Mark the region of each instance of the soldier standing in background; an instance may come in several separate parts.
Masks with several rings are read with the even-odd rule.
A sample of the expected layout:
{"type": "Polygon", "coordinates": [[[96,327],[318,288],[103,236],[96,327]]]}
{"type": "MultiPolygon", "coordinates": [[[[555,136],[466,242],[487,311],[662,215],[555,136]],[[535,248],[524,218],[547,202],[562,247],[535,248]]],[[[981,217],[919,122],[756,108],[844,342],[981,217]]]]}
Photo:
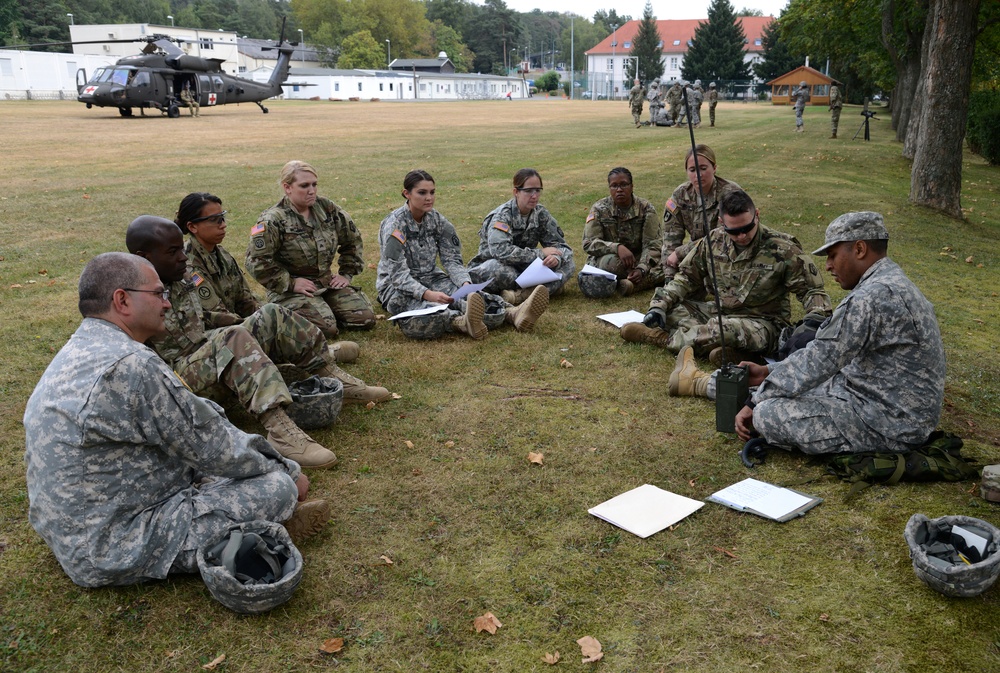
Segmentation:
{"type": "Polygon", "coordinates": [[[709,86],[708,97],[709,104],[710,122],[711,127],[715,127],[715,112],[718,101],[718,93],[715,82],[711,82],[709,86]]]}
{"type": "Polygon", "coordinates": [[[637,77],[634,81],[634,85],[630,90],[628,100],[636,128],[641,127],[641,114],[642,114],[646,91],[641,85],[640,81],[637,77]]]}
{"type": "Polygon", "coordinates": [[[673,124],[677,124],[680,112],[681,112],[682,92],[681,86],[678,81],[674,81],[671,87],[666,94],[666,104],[670,105],[668,115],[673,124]]]}
{"type": "Polygon", "coordinates": [[[799,86],[791,92],[790,98],[793,103],[796,116],[796,132],[802,133],[804,130],[803,114],[806,103],[810,100],[809,87],[806,81],[802,81],[799,86]]]}
{"type": "Polygon", "coordinates": [[[841,94],[838,87],[832,83],[830,90],[830,100],[829,107],[831,114],[831,139],[836,139],[843,103],[841,94]]]}

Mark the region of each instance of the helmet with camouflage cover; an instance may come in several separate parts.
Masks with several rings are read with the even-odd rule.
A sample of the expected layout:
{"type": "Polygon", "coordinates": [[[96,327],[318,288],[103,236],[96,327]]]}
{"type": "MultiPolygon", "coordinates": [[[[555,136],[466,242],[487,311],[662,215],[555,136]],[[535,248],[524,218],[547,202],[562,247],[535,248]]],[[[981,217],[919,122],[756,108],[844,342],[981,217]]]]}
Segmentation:
{"type": "Polygon", "coordinates": [[[958,515],[929,519],[919,512],[909,519],[903,535],[908,545],[915,574],[930,587],[945,595],[953,597],[972,597],[980,594],[992,586],[1000,574],[1000,554],[998,548],[1000,529],[980,519],[958,515]],[[981,556],[969,550],[974,545],[967,545],[965,537],[952,531],[956,526],[987,540],[981,556]]]}
{"type": "Polygon", "coordinates": [[[709,88],[716,88],[716,81],[715,83],[714,81],[709,84],[709,88]]]}
{"type": "Polygon", "coordinates": [[[600,274],[579,272],[577,279],[577,283],[582,293],[589,298],[606,298],[612,296],[615,292],[617,285],[617,280],[600,274]]]}
{"type": "Polygon", "coordinates": [[[439,338],[447,331],[451,321],[451,311],[443,310],[429,314],[398,319],[394,321],[405,336],[412,339],[423,340],[431,340],[439,338]]]}
{"type": "Polygon", "coordinates": [[[261,614],[289,601],[302,578],[303,559],[284,527],[277,523],[259,520],[233,525],[216,537],[200,547],[196,553],[197,564],[202,578],[213,597],[229,609],[244,614],[261,614]]]}
{"type": "Polygon", "coordinates": [[[336,378],[312,376],[304,380],[290,384],[288,388],[293,401],[286,409],[287,415],[303,430],[312,430],[332,425],[336,420],[342,407],[343,399],[343,383],[336,378]]]}
{"type": "Polygon", "coordinates": [[[493,302],[487,302],[485,312],[483,318],[483,322],[490,332],[500,328],[505,324],[506,316],[506,310],[500,305],[493,302]]]}

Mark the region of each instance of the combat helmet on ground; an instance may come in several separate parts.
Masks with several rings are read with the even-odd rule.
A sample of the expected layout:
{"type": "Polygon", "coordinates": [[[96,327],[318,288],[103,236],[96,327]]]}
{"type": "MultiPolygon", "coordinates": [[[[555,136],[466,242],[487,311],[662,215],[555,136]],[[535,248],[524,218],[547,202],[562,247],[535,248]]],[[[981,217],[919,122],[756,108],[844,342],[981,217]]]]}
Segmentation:
{"type": "Polygon", "coordinates": [[[617,279],[608,277],[601,274],[580,272],[577,277],[577,283],[585,297],[598,299],[610,297],[615,293],[617,285],[617,279]]]}
{"type": "Polygon", "coordinates": [[[412,339],[421,340],[431,340],[439,338],[447,331],[451,321],[451,316],[449,310],[442,310],[429,314],[398,319],[394,321],[405,336],[412,339]]]}
{"type": "Polygon", "coordinates": [[[287,414],[300,429],[307,430],[319,429],[331,425],[336,421],[343,404],[343,383],[336,378],[312,376],[307,379],[290,384],[288,388],[293,401],[286,409],[287,414]]]}
{"type": "Polygon", "coordinates": [[[918,578],[940,593],[953,597],[972,597],[980,594],[992,586],[1000,574],[1000,554],[998,548],[1000,529],[980,519],[958,515],[929,519],[919,512],[909,519],[904,532],[904,537],[909,547],[914,571],[918,578]],[[980,541],[969,537],[969,533],[977,537],[980,541]],[[961,534],[956,528],[967,532],[961,534]]]}

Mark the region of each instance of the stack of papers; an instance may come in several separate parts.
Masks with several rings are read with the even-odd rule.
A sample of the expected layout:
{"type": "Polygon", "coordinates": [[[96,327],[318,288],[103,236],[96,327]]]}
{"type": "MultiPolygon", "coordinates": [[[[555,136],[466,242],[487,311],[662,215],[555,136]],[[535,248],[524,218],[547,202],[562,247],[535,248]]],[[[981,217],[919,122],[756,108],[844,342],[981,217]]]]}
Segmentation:
{"type": "Polygon", "coordinates": [[[815,498],[787,488],[778,487],[752,478],[748,478],[715,493],[706,499],[740,511],[752,513],[779,522],[784,522],[803,514],[813,507],[824,501],[820,498],[815,498]]]}
{"type": "Polygon", "coordinates": [[[620,329],[626,324],[635,322],[640,324],[643,320],[644,314],[634,310],[630,310],[622,312],[598,315],[597,318],[612,324],[620,329]]]}
{"type": "Polygon", "coordinates": [[[705,503],[669,492],[652,485],[646,484],[615,497],[588,510],[589,513],[642,538],[646,538],[676,523],[702,507],[705,503]]]}

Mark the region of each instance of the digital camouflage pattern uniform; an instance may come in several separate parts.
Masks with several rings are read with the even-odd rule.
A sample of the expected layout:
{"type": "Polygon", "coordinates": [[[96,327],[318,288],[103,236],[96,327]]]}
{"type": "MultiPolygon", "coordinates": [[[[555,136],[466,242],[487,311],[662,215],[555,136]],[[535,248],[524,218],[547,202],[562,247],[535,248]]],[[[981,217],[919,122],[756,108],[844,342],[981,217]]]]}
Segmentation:
{"type": "Polygon", "coordinates": [[[705,92],[700,83],[696,83],[692,88],[696,92],[694,109],[696,121],[694,123],[700,123],[701,117],[701,111],[705,96],[705,92]]]}
{"type": "Polygon", "coordinates": [[[712,86],[710,86],[707,96],[709,104],[710,126],[715,127],[716,109],[718,102],[718,92],[716,88],[712,86]]]}
{"type": "MultiPolygon", "coordinates": [[[[381,223],[379,233],[381,256],[378,267],[376,285],[379,302],[391,315],[437,305],[422,298],[426,290],[443,292],[450,295],[465,283],[472,282],[469,272],[464,265],[460,240],[453,225],[435,209],[426,214],[418,224],[406,204],[392,212],[381,223]]],[[[484,320],[490,330],[502,325],[509,305],[496,295],[480,292],[486,303],[487,316],[484,320]]],[[[464,310],[465,303],[463,299],[448,308],[449,317],[458,317],[464,310]]],[[[411,324],[407,331],[420,329],[419,324],[411,324]]],[[[448,319],[448,331],[452,327],[448,319]]]]}
{"type": "Polygon", "coordinates": [[[134,340],[113,323],[87,317],[47,368],[29,400],[24,415],[29,519],[72,581],[84,587],[128,584],[167,577],[168,572],[196,572],[195,550],[233,523],[254,520],[285,521],[292,515],[297,497],[298,464],[281,457],[261,436],[246,434],[230,424],[213,404],[192,394],[155,352],[134,340]],[[205,474],[215,476],[211,482],[201,481],[205,474]]]}
{"type": "Polygon", "coordinates": [[[612,198],[608,196],[595,203],[592,207],[586,221],[583,236],[583,249],[588,255],[587,263],[615,274],[620,278],[626,278],[629,273],[617,253],[618,245],[625,245],[636,258],[636,268],[642,272],[642,279],[634,289],[642,290],[663,285],[664,276],[660,258],[662,240],[660,223],[654,206],[645,199],[633,196],[633,204],[624,211],[617,208],[612,198]]]}
{"type": "Polygon", "coordinates": [[[665,101],[669,108],[668,114],[672,122],[676,124],[678,120],[681,110],[683,98],[683,90],[678,82],[675,82],[667,92],[665,97],[665,101]]]}
{"type": "Polygon", "coordinates": [[[690,120],[692,126],[698,126],[700,123],[700,112],[703,96],[699,88],[691,86],[686,88],[687,104],[687,108],[690,112],[691,117],[690,120]]]}
{"type": "Polygon", "coordinates": [[[266,304],[239,324],[207,330],[204,320],[213,318],[211,313],[202,314],[203,308],[197,295],[198,287],[190,278],[169,284],[171,309],[165,315],[166,334],[151,340],[149,345],[165,360],[194,392],[222,402],[230,390],[248,411],[255,415],[291,403],[291,397],[275,362],[293,364],[306,371],[314,371],[328,364],[328,354],[324,337],[315,327],[301,316],[273,303],[266,304]]]}
{"type": "Polygon", "coordinates": [[[566,244],[563,232],[546,208],[538,204],[526,218],[520,214],[514,198],[487,214],[480,229],[480,246],[477,254],[467,265],[473,282],[480,283],[493,278],[493,283],[488,287],[494,292],[520,289],[516,282],[517,277],[536,259],[545,259],[540,247],[553,247],[561,252],[561,261],[553,271],[562,275],[562,280],[545,283],[551,296],[557,294],[575,271],[572,249],[566,244]]]}
{"type": "Polygon", "coordinates": [[[372,304],[360,289],[354,286],[336,290],[329,287],[334,259],[339,254],[338,273],[350,281],[364,270],[362,237],[350,216],[332,201],[318,196],[307,220],[300,215],[286,198],[273,207],[263,212],[251,232],[246,261],[246,269],[267,291],[267,300],[281,305],[302,315],[318,327],[331,341],[339,332],[339,328],[372,329],[376,321],[372,304]],[[313,281],[318,288],[314,298],[296,293],[292,289],[295,278],[303,278],[313,281]]]}
{"type": "Polygon", "coordinates": [[[819,330],[811,344],[770,367],[770,373],[752,396],[754,428],[771,444],[798,448],[807,453],[864,452],[902,452],[921,446],[940,421],[946,369],[943,345],[932,305],[892,259],[883,258],[870,267],[819,330]]]}
{"type": "Polygon", "coordinates": [[[803,115],[806,103],[810,100],[809,85],[801,86],[801,85],[792,91],[790,97],[793,104],[796,116],[796,132],[803,132],[804,126],[803,115]]]}
{"type": "Polygon", "coordinates": [[[641,116],[643,109],[645,99],[646,91],[640,84],[636,84],[630,89],[628,101],[635,124],[637,128],[641,126],[641,116]]]}
{"type": "Polygon", "coordinates": [[[192,278],[197,287],[197,294],[204,310],[214,314],[212,325],[221,326],[225,315],[230,320],[229,324],[237,324],[260,308],[260,303],[249,287],[235,259],[220,244],[210,253],[194,236],[189,236],[184,248],[192,278]]]}
{"type": "Polygon", "coordinates": [[[663,98],[664,92],[660,85],[659,80],[654,80],[651,84],[647,94],[647,100],[649,101],[650,125],[656,125],[657,119],[659,118],[664,107],[663,98]]]}
{"type": "Polygon", "coordinates": [[[840,117],[843,105],[842,95],[839,89],[836,85],[831,85],[830,92],[830,100],[829,107],[831,114],[831,138],[836,138],[838,130],[840,117]]]}
{"type": "Polygon", "coordinates": [[[759,225],[757,234],[744,250],[740,251],[722,228],[715,229],[706,237],[699,240],[689,255],[683,260],[675,277],[665,286],[656,290],[649,309],[659,309],[666,314],[666,328],[672,335],[667,348],[676,354],[684,346],[693,346],[696,355],[704,356],[721,344],[718,320],[714,302],[694,301],[688,298],[697,292],[713,294],[709,254],[713,254],[727,346],[747,352],[771,355],[776,351],[781,330],[791,322],[790,292],[796,295],[807,313],[829,316],[832,304],[823,287],[823,280],[811,257],[805,254],[794,237],[759,225]]]}
{"type": "MultiPolygon", "coordinates": [[[[667,266],[667,258],[676,250],[678,266],[693,247],[695,242],[705,235],[705,231],[701,207],[701,200],[697,186],[688,181],[677,187],[665,205],[663,215],[661,262],[664,266],[665,277],[669,280],[676,272],[676,268],[667,266]],[[682,246],[686,234],[690,236],[690,242],[682,246]]],[[[717,228],[720,222],[720,199],[727,190],[741,189],[737,183],[720,178],[716,174],[713,186],[705,196],[706,212],[709,230],[717,228]]]]}

